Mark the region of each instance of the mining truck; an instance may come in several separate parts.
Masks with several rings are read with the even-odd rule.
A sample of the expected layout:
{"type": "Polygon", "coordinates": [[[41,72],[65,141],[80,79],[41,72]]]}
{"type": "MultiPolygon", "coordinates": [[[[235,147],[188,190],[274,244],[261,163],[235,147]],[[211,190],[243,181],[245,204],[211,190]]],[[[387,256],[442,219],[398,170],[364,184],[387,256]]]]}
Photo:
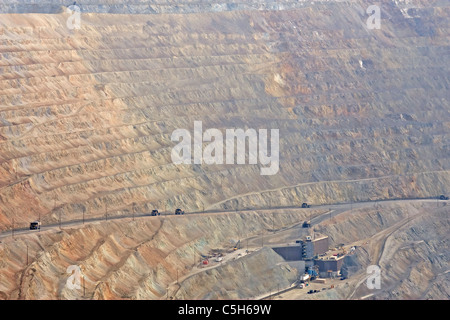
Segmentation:
{"type": "Polygon", "coordinates": [[[41,224],[40,221],[34,221],[30,223],[30,230],[35,230],[40,229],[41,224]]]}

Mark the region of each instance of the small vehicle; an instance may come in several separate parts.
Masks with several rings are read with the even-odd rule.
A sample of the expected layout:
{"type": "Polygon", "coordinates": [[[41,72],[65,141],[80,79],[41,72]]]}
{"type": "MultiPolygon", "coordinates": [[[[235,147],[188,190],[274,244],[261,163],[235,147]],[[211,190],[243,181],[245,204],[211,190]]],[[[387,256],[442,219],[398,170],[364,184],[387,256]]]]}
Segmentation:
{"type": "Polygon", "coordinates": [[[184,215],[184,211],[180,209],[176,209],[175,211],[175,215],[184,215]]]}
{"type": "Polygon", "coordinates": [[[300,207],[305,208],[310,208],[311,206],[306,203],[302,203],[302,206],[300,207]]]}
{"type": "Polygon", "coordinates": [[[36,230],[40,229],[40,225],[41,225],[39,221],[34,221],[30,223],[30,230],[36,230]]]}
{"type": "Polygon", "coordinates": [[[152,209],[151,216],[155,216],[160,215],[159,211],[155,209],[153,211],[152,209]]]}

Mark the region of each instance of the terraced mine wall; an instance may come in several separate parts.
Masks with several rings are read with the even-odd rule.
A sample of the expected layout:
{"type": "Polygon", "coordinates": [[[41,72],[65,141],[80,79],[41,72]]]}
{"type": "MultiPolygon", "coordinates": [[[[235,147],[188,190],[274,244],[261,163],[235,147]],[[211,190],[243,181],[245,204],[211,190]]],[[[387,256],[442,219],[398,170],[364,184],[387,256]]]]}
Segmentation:
{"type": "MultiPolygon", "coordinates": [[[[245,299],[252,298],[272,292],[276,292],[278,288],[284,288],[288,287],[298,279],[299,271],[285,264],[283,259],[269,247],[264,248],[247,256],[220,267],[197,274],[185,280],[175,295],[175,299],[245,299]]],[[[302,274],[305,270],[299,270],[302,274]]]]}
{"type": "MultiPolygon", "coordinates": [[[[80,29],[69,29],[66,24],[70,14],[63,10],[51,14],[29,13],[39,1],[1,3],[1,12],[15,12],[20,14],[1,14],[0,24],[0,230],[10,229],[13,223],[24,225],[39,218],[48,223],[81,218],[83,214],[93,217],[146,213],[155,208],[171,212],[180,207],[190,212],[206,209],[236,209],[296,205],[306,202],[314,204],[397,198],[433,197],[447,192],[449,184],[449,118],[448,3],[444,1],[408,1],[381,1],[381,29],[367,29],[366,3],[362,1],[276,2],[284,5],[270,10],[248,9],[225,0],[228,9],[204,9],[209,3],[203,2],[190,14],[181,14],[182,8],[195,6],[193,2],[185,1],[168,13],[147,14],[133,5],[163,6],[160,1],[132,2],[126,8],[117,1],[83,1],[80,29]],[[170,156],[174,144],[170,138],[173,131],[182,128],[192,130],[194,121],[202,121],[204,129],[215,128],[223,131],[229,128],[280,129],[280,171],[274,176],[260,176],[261,165],[174,165],[170,156]]],[[[275,5],[273,1],[248,1],[249,5],[263,9],[275,5]]],[[[50,7],[64,5],[61,1],[47,1],[50,7]]]]}
{"type": "Polygon", "coordinates": [[[449,299],[449,294],[447,289],[450,283],[450,276],[448,272],[448,262],[450,258],[448,228],[450,227],[448,218],[449,210],[448,206],[444,204],[438,204],[431,202],[409,204],[403,203],[374,207],[370,209],[358,210],[341,215],[316,227],[315,231],[328,235],[332,246],[336,246],[340,243],[352,243],[356,245],[355,254],[344,258],[343,265],[343,274],[354,278],[359,276],[360,285],[356,287],[352,286],[344,286],[336,291],[318,295],[318,299],[353,299],[375,294],[371,299],[449,299]],[[365,284],[366,268],[370,265],[376,265],[380,267],[381,273],[381,290],[369,290],[365,284]]]}
{"type": "MultiPolygon", "coordinates": [[[[187,299],[253,298],[290,285],[299,273],[270,248],[265,248],[219,267],[196,274],[185,279],[195,263],[199,263],[201,255],[212,249],[231,249],[239,238],[258,235],[273,229],[271,212],[257,212],[161,217],[151,217],[94,223],[80,227],[46,231],[2,239],[0,246],[0,298],[5,299],[162,299],[173,297],[187,299]],[[72,290],[67,287],[67,268],[71,265],[79,266],[85,279],[86,294],[81,290],[72,290]],[[181,285],[174,285],[179,277],[181,285]]],[[[449,226],[447,206],[438,206],[433,202],[409,204],[403,202],[383,205],[377,208],[350,211],[337,216],[314,227],[314,231],[329,235],[331,247],[340,243],[356,245],[356,251],[350,258],[344,257],[344,266],[354,280],[352,284],[339,286],[334,289],[319,293],[314,298],[349,299],[358,298],[371,293],[364,285],[365,270],[368,265],[380,265],[382,272],[382,283],[384,291],[379,291],[377,297],[384,299],[415,298],[447,299],[449,250],[448,231],[449,226]]],[[[299,210],[277,211],[276,228],[288,227],[302,222],[308,214],[299,210]]]]}
{"type": "MultiPolygon", "coordinates": [[[[198,299],[231,298],[242,298],[267,293],[279,283],[288,286],[293,278],[297,277],[296,270],[287,266],[276,266],[284,260],[268,247],[260,252],[254,252],[243,260],[232,261],[225,266],[188,279],[180,287],[171,285],[188,273],[212,249],[232,250],[237,240],[267,232],[272,228],[272,212],[255,212],[161,217],[151,217],[94,223],[83,226],[40,232],[3,239],[0,244],[0,297],[6,299],[162,299],[173,297],[198,299]],[[80,267],[85,280],[86,296],[82,290],[74,290],[67,286],[69,275],[67,268],[72,265],[80,267]],[[235,273],[233,281],[228,282],[231,273],[235,273]],[[213,295],[209,291],[218,289],[213,295]]],[[[277,229],[290,226],[304,220],[307,214],[304,210],[277,211],[277,229]]]]}

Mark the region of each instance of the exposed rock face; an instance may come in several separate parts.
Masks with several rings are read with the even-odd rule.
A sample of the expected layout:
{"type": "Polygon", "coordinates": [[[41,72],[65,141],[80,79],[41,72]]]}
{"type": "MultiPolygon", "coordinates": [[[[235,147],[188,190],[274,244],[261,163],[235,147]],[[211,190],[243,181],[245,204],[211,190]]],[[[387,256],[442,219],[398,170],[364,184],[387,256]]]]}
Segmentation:
{"type": "MultiPolygon", "coordinates": [[[[181,298],[247,298],[273,290],[272,280],[277,280],[283,286],[291,283],[296,279],[297,273],[275,265],[283,259],[268,247],[245,260],[231,261],[226,267],[212,270],[205,274],[199,275],[200,279],[212,274],[224,283],[230,275],[230,270],[240,270],[248,273],[249,268],[254,271],[232,290],[219,290],[216,296],[208,295],[208,286],[195,286],[195,277],[186,280],[186,284],[179,290],[175,290],[170,286],[177,278],[185,275],[192,269],[194,262],[198,264],[202,254],[207,254],[210,249],[221,248],[231,249],[238,239],[261,234],[272,227],[272,212],[225,213],[220,214],[138,218],[134,221],[129,219],[91,224],[76,228],[65,228],[61,231],[49,231],[30,234],[14,238],[8,237],[0,242],[0,298],[11,299],[166,299],[168,287],[170,296],[181,298]],[[86,280],[79,286],[86,287],[86,294],[81,290],[72,290],[67,284],[70,273],[65,272],[70,265],[79,266],[86,280]]],[[[299,210],[287,209],[276,214],[276,228],[287,227],[306,218],[308,212],[299,210]]],[[[220,285],[220,281],[209,283],[213,286],[220,285]]]]}
{"type": "MultiPolygon", "coordinates": [[[[425,9],[419,3],[401,4],[383,1],[381,30],[367,30],[364,2],[349,3],[303,2],[304,8],[269,11],[247,10],[185,14],[155,14],[149,15],[95,14],[105,8],[98,2],[82,3],[81,29],[67,29],[68,13],[3,15],[0,24],[1,49],[0,144],[0,219],[2,229],[10,228],[14,214],[16,226],[22,226],[39,215],[44,222],[56,222],[60,214],[67,220],[79,218],[83,212],[91,216],[122,214],[126,212],[147,212],[154,208],[197,210],[210,207],[240,208],[299,204],[306,200],[313,204],[372,199],[434,196],[445,192],[450,182],[448,163],[449,112],[448,45],[448,9],[438,0],[425,9]],[[280,170],[275,176],[260,176],[259,165],[173,165],[170,154],[175,143],[170,140],[171,133],[178,128],[192,129],[194,120],[202,121],[204,128],[280,129],[280,170]]],[[[135,0],[130,6],[144,3],[135,0]]]]}
{"type": "MultiPolygon", "coordinates": [[[[178,6],[167,5],[167,1],[84,1],[81,7],[81,28],[71,30],[66,24],[70,16],[63,1],[28,1],[26,5],[17,0],[0,3],[0,45],[0,230],[23,227],[39,217],[45,224],[85,218],[148,213],[155,208],[169,212],[181,207],[187,211],[222,208],[235,209],[299,205],[304,202],[315,204],[395,198],[429,197],[447,193],[450,184],[449,155],[449,9],[446,1],[395,1],[381,1],[381,29],[369,30],[366,25],[368,4],[363,1],[247,1],[239,4],[232,2],[180,1],[178,6]],[[278,174],[266,176],[260,174],[261,165],[175,165],[171,158],[173,130],[184,128],[192,131],[194,121],[202,121],[204,129],[280,129],[280,166],[278,174]]],[[[99,285],[93,292],[95,298],[162,297],[164,286],[175,277],[169,265],[182,263],[162,249],[154,250],[141,245],[141,235],[124,235],[120,225],[110,222],[116,229],[111,234],[95,226],[74,231],[83,247],[77,248],[66,233],[52,235],[31,245],[36,252],[45,248],[38,264],[24,270],[12,251],[2,252],[17,268],[9,266],[2,275],[5,279],[2,297],[16,298],[55,297],[73,298],[59,282],[48,280],[48,274],[59,276],[68,264],[86,260],[87,265],[102,264],[103,273],[91,270],[92,283],[99,285]],[[137,269],[133,279],[140,287],[127,292],[128,283],[123,279],[137,269]],[[148,261],[132,253],[142,247],[150,252],[148,261]],[[14,275],[17,270],[24,271],[18,280],[14,275]]],[[[438,282],[428,280],[421,285],[433,284],[426,291],[416,292],[405,282],[403,292],[410,297],[443,297],[438,282]]],[[[416,274],[425,273],[429,265],[425,263],[412,268],[409,279],[416,285],[421,281],[416,274]]],[[[144,235],[152,234],[162,226],[155,221],[138,227],[144,235]]],[[[365,232],[352,237],[343,227],[335,237],[364,238],[365,232]]],[[[423,257],[432,256],[437,247],[418,253],[423,257]]],[[[392,265],[393,272],[400,278],[401,268],[392,265]]],[[[184,297],[204,292],[179,292],[184,297]]],[[[412,234],[400,233],[414,241],[420,241],[412,234]]],[[[403,212],[389,216],[398,222],[403,212]]],[[[180,237],[180,241],[192,241],[191,237],[180,237]]],[[[181,242],[171,248],[185,245],[181,242]]]]}
{"type": "MultiPolygon", "coordinates": [[[[129,219],[96,223],[74,228],[65,227],[62,231],[56,230],[4,238],[0,244],[0,299],[164,299],[168,298],[185,299],[239,299],[254,298],[287,287],[297,279],[299,270],[291,268],[271,249],[266,247],[236,260],[231,260],[218,267],[191,274],[194,263],[199,264],[202,254],[207,254],[210,249],[231,249],[238,239],[260,236],[273,228],[273,212],[267,210],[256,212],[202,214],[186,216],[152,217],[141,217],[133,221],[129,219]],[[70,289],[67,284],[70,275],[66,269],[72,265],[79,266],[84,279],[77,290],[70,289]]],[[[449,223],[447,206],[436,206],[434,202],[408,204],[404,202],[385,204],[373,208],[355,209],[341,214],[314,227],[315,231],[330,236],[330,247],[342,243],[356,245],[356,252],[346,258],[350,278],[335,288],[312,296],[303,294],[302,299],[357,299],[372,293],[374,299],[449,299],[449,223]],[[365,285],[366,269],[370,265],[378,265],[381,269],[381,290],[368,290],[365,285]]],[[[275,229],[287,228],[304,220],[309,216],[309,210],[283,209],[275,213],[275,229]]],[[[296,299],[294,291],[283,296],[288,299],[296,299]]],[[[314,215],[322,213],[317,210],[314,215]]]]}
{"type": "Polygon", "coordinates": [[[175,295],[175,299],[243,299],[254,298],[260,295],[266,294],[271,291],[275,292],[277,287],[282,288],[288,287],[298,279],[298,271],[285,264],[283,259],[270,248],[266,247],[248,256],[229,263],[220,267],[193,275],[184,281],[175,295]]]}
{"type": "Polygon", "coordinates": [[[449,267],[450,256],[448,231],[450,227],[449,212],[449,207],[430,203],[407,205],[402,204],[385,206],[380,205],[368,210],[356,210],[352,213],[348,213],[326,222],[317,228],[318,232],[329,235],[333,245],[340,243],[358,243],[355,255],[348,257],[347,269],[353,278],[358,271],[362,280],[367,276],[366,271],[367,265],[376,265],[380,267],[381,273],[381,290],[369,290],[363,281],[351,291],[337,290],[335,298],[344,299],[361,297],[371,294],[376,294],[371,298],[378,299],[448,299],[450,295],[448,290],[450,282],[449,267]]]}

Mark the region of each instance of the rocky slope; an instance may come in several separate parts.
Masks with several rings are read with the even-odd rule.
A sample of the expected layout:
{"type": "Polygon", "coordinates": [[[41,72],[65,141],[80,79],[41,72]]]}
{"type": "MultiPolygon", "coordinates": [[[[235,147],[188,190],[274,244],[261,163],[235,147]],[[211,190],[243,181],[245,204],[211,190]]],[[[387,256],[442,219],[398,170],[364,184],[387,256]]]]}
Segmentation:
{"type": "Polygon", "coordinates": [[[298,278],[298,270],[292,268],[285,264],[283,258],[277,254],[271,248],[266,247],[247,256],[231,262],[225,265],[193,275],[182,282],[179,289],[174,294],[175,299],[242,299],[251,299],[272,292],[276,292],[278,288],[284,288],[289,286],[295,282],[298,278]]]}
{"type": "MultiPolygon", "coordinates": [[[[366,1],[247,1],[243,3],[182,0],[177,7],[165,1],[115,1],[92,0],[81,3],[81,29],[70,29],[66,23],[71,17],[60,0],[0,1],[0,205],[0,231],[27,227],[30,221],[40,218],[45,225],[76,219],[149,213],[154,207],[169,213],[180,207],[189,212],[216,209],[234,210],[299,205],[303,202],[318,204],[382,199],[428,197],[447,193],[450,184],[449,153],[449,1],[381,1],[381,29],[367,29],[366,1]],[[192,132],[194,121],[202,121],[204,129],[280,129],[280,172],[268,177],[260,174],[261,165],[176,165],[171,161],[172,131],[185,128],[192,132]]],[[[78,298],[64,288],[65,270],[69,264],[85,263],[89,298],[162,298],[166,292],[164,287],[175,279],[175,266],[185,266],[193,246],[215,246],[237,236],[238,225],[230,220],[236,213],[222,222],[181,219],[191,230],[169,218],[130,222],[123,225],[117,221],[55,233],[27,236],[1,246],[1,296],[8,298],[78,298]],[[35,255],[27,265],[26,244],[35,255]],[[168,239],[168,234],[179,234],[177,239],[168,239]]],[[[440,283],[445,274],[440,241],[446,237],[445,211],[407,221],[405,209],[372,213],[328,227],[334,241],[353,241],[374,236],[373,249],[359,262],[377,261],[394,274],[392,287],[401,290],[399,297],[444,297],[448,282],[440,283]],[[404,240],[412,246],[380,255],[385,230],[404,220],[415,230],[436,235],[424,248],[416,231],[401,229],[385,241],[395,249],[404,240]]],[[[255,227],[245,232],[259,232],[268,221],[246,217],[255,227]]],[[[180,297],[206,297],[204,291],[179,291],[180,297]]],[[[358,297],[366,292],[350,289],[339,297],[358,297]]],[[[293,223],[302,218],[287,215],[279,224],[293,223]]],[[[249,294],[238,290],[223,295],[229,297],[244,297],[249,294]]],[[[395,298],[394,290],[379,296],[395,298]]],[[[270,250],[254,261],[271,256],[270,250]]]]}
{"type": "Polygon", "coordinates": [[[40,217],[46,223],[80,218],[83,213],[94,216],[149,212],[154,206],[172,212],[177,206],[192,211],[213,208],[259,207],[298,204],[306,200],[314,204],[373,199],[434,196],[446,192],[450,181],[448,164],[449,152],[448,3],[435,1],[425,8],[418,2],[383,2],[381,30],[366,29],[365,2],[304,2],[305,7],[280,10],[240,10],[183,14],[97,14],[101,2],[83,3],[93,8],[82,12],[80,30],[67,28],[68,13],[42,14],[4,14],[0,20],[0,229],[11,228],[14,216],[16,228],[40,217]],[[203,121],[203,128],[280,129],[280,170],[275,176],[260,176],[259,165],[174,165],[169,155],[175,143],[169,139],[174,129],[184,128],[192,130],[195,120],[203,121]]]}
{"type": "Polygon", "coordinates": [[[450,295],[450,264],[449,244],[450,238],[448,232],[450,225],[448,206],[434,202],[406,204],[402,203],[394,205],[377,205],[370,209],[358,210],[344,214],[322,224],[316,231],[328,234],[333,245],[341,243],[352,243],[357,245],[356,256],[351,265],[357,268],[350,268],[352,275],[351,285],[347,287],[343,286],[332,293],[325,294],[316,298],[328,298],[351,299],[360,298],[372,294],[371,299],[449,299],[450,295]],[[381,273],[381,290],[369,290],[365,284],[366,268],[370,265],[376,265],[380,267],[381,273]],[[354,276],[355,272],[359,275],[354,276]]]}
{"type": "MultiPolygon", "coordinates": [[[[159,217],[140,217],[135,220],[129,219],[96,223],[83,226],[51,230],[2,239],[0,246],[0,297],[6,299],[167,299],[167,290],[176,279],[187,274],[211,249],[231,249],[239,239],[265,233],[273,227],[273,213],[269,211],[260,212],[230,213],[159,217]],[[66,272],[70,265],[79,266],[85,279],[80,285],[86,288],[86,293],[82,290],[73,290],[66,285],[70,274],[66,272]]],[[[185,298],[249,297],[273,289],[271,280],[276,279],[283,285],[289,282],[297,274],[275,265],[283,259],[266,247],[262,252],[256,252],[246,260],[231,262],[226,268],[214,270],[200,276],[207,277],[212,274],[223,280],[230,276],[230,270],[247,270],[248,278],[231,291],[219,291],[217,296],[207,295],[208,287],[204,285],[195,285],[196,277],[188,278],[180,291],[170,290],[170,296],[185,298]],[[254,271],[251,276],[248,272],[249,268],[254,271]]],[[[305,219],[310,214],[305,210],[285,209],[276,213],[276,229],[288,227],[305,219]]],[[[220,281],[210,281],[211,286],[220,286],[220,281]]]]}
{"type": "MultiPolygon", "coordinates": [[[[243,250],[247,249],[246,238],[268,236],[275,230],[291,230],[295,234],[295,228],[287,229],[300,223],[309,216],[311,209],[281,209],[272,210],[207,214],[195,214],[187,216],[143,217],[96,223],[50,230],[3,238],[0,243],[0,298],[5,299],[242,299],[260,297],[290,286],[297,278],[299,270],[289,267],[272,249],[253,244],[249,248],[251,253],[235,260],[229,260],[214,268],[202,271],[201,256],[212,250],[231,250],[238,238],[243,240],[243,250]],[[67,284],[70,274],[66,269],[72,265],[80,267],[83,278],[78,289],[70,289],[67,284]]],[[[282,294],[282,299],[358,299],[372,294],[371,299],[449,299],[449,211],[447,206],[430,201],[410,203],[403,201],[349,210],[322,222],[314,227],[314,231],[330,236],[330,247],[343,243],[347,246],[353,245],[357,248],[345,264],[350,273],[349,279],[337,283],[336,287],[313,295],[306,295],[305,289],[296,289],[282,294]],[[381,290],[370,290],[365,286],[366,268],[370,265],[381,266],[381,290]]],[[[312,211],[313,216],[325,211],[312,211]]],[[[288,238],[290,233],[280,232],[288,238]]]]}

